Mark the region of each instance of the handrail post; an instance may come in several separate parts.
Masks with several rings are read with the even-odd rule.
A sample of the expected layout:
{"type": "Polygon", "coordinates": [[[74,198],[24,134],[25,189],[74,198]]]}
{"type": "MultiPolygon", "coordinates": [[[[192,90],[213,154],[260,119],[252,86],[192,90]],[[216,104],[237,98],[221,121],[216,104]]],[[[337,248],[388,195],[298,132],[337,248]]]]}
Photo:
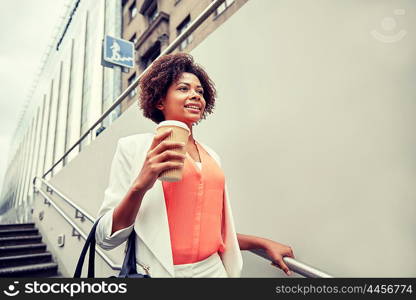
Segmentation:
{"type": "MultiPolygon", "coordinates": [[[[62,209],[57,206],[54,200],[50,199],[48,199],[48,195],[46,194],[41,190],[39,190],[40,193],[44,199],[45,203],[46,204],[50,206],[51,204],[55,209],[64,219],[67,223],[69,223],[72,228],[72,236],[74,236],[78,238],[78,239],[82,238],[85,240],[87,239],[87,235],[72,221],[62,209]]],[[[99,249],[96,249],[96,251],[107,264],[114,270],[121,270],[121,265],[117,265],[104,253],[99,249]]]]}

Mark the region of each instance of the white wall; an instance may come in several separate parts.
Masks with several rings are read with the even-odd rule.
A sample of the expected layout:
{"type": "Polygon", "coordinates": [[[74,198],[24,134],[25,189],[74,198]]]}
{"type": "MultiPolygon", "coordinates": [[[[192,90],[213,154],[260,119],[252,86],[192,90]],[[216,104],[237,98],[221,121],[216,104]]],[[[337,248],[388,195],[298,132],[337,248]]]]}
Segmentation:
{"type": "MultiPolygon", "coordinates": [[[[219,97],[215,113],[209,121],[201,123],[197,134],[209,143],[221,154],[232,198],[237,228],[240,232],[264,236],[292,246],[296,257],[337,276],[403,277],[416,275],[416,219],[415,158],[416,142],[414,134],[416,106],[415,97],[416,37],[411,32],[416,22],[412,16],[416,11],[416,3],[412,1],[250,1],[228,22],[207,38],[193,53],[197,61],[206,67],[218,87],[219,97]],[[373,37],[373,29],[387,36],[392,36],[405,29],[408,35],[392,44],[373,37]],[[405,15],[394,15],[394,9],[405,9],[405,15]],[[387,24],[394,24],[388,16],[398,23],[395,30],[387,24]]],[[[252,255],[246,255],[247,273],[273,275],[269,268],[260,268],[252,255]]]]}

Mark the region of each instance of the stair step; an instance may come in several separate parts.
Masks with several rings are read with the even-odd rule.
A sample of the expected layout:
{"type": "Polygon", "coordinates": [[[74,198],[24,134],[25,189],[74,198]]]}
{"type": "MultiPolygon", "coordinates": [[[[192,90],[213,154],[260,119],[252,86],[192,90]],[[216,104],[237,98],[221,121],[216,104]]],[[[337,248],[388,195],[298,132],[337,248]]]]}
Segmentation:
{"type": "Polygon", "coordinates": [[[22,223],[20,224],[0,224],[0,277],[59,277],[63,276],[58,271],[58,265],[53,260],[51,253],[46,251],[46,245],[42,242],[42,237],[39,232],[34,223],[22,223]]]}
{"type": "Polygon", "coordinates": [[[23,236],[36,235],[39,233],[38,229],[34,228],[28,229],[22,228],[24,229],[0,229],[0,237],[17,236],[23,236]]]}
{"type": "Polygon", "coordinates": [[[47,252],[44,253],[28,254],[10,256],[4,257],[0,257],[0,268],[13,267],[18,266],[29,265],[39,263],[43,263],[52,262],[52,257],[51,253],[47,252]]]}
{"type": "Polygon", "coordinates": [[[0,257],[10,256],[26,254],[42,253],[46,251],[46,245],[42,243],[37,243],[35,244],[22,245],[4,246],[0,246],[0,257]]]}
{"type": "Polygon", "coordinates": [[[24,266],[5,268],[0,269],[0,277],[42,277],[57,276],[58,266],[56,263],[43,263],[41,264],[35,264],[24,266]]]}
{"type": "Polygon", "coordinates": [[[31,229],[35,228],[35,223],[16,223],[14,224],[0,224],[0,230],[11,229],[31,229]]]}
{"type": "Polygon", "coordinates": [[[40,235],[36,235],[34,236],[27,236],[7,237],[0,237],[0,246],[23,245],[28,244],[42,243],[41,242],[42,240],[42,236],[40,235]]]}

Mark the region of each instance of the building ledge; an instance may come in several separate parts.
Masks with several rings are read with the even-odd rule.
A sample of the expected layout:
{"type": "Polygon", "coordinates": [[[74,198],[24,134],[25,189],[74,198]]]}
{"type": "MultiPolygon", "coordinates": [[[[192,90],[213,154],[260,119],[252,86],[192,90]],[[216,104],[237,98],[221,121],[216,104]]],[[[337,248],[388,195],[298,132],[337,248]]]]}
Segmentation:
{"type": "Polygon", "coordinates": [[[169,15],[163,12],[159,12],[157,17],[150,25],[142,34],[138,39],[135,45],[135,49],[138,49],[149,37],[154,30],[156,28],[163,22],[169,22],[169,15]]]}

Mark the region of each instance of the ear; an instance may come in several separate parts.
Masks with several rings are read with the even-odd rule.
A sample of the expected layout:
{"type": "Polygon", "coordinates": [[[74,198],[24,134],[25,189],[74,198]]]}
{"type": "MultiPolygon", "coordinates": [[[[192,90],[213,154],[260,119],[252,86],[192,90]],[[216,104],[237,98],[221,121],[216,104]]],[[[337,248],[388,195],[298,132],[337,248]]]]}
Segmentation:
{"type": "Polygon", "coordinates": [[[163,98],[157,103],[156,107],[157,109],[162,110],[164,109],[164,100],[163,98]]]}

